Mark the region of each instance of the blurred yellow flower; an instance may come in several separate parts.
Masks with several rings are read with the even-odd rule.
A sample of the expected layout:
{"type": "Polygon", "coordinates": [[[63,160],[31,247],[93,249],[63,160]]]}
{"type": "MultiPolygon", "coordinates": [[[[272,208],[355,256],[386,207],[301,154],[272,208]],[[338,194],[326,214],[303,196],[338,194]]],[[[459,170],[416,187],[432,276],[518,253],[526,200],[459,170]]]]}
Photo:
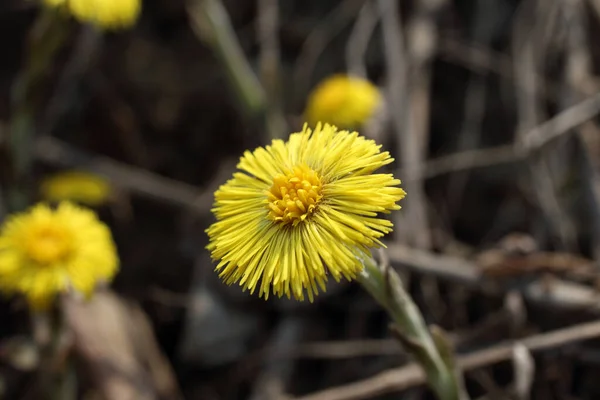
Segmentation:
{"type": "Polygon", "coordinates": [[[38,204],[26,212],[10,216],[0,229],[0,290],[8,294],[21,294],[26,297],[32,309],[37,310],[48,307],[57,294],[72,289],[90,296],[98,282],[112,280],[118,269],[118,258],[110,231],[107,226],[97,219],[95,213],[67,202],[61,202],[55,210],[44,204],[38,204]]]}
{"type": "Polygon", "coordinates": [[[82,22],[92,24],[108,30],[126,28],[134,25],[141,11],[141,0],[41,0],[47,5],[53,7],[64,7],[77,19],[82,22]]]}
{"type": "Polygon", "coordinates": [[[206,230],[210,240],[208,247],[214,260],[220,260],[216,269],[226,284],[236,283],[252,293],[258,288],[259,296],[268,298],[270,291],[280,297],[284,295],[303,301],[306,291],[311,302],[318,291],[318,286],[324,292],[329,273],[338,282],[342,277],[352,280],[363,268],[362,259],[370,256],[370,248],[383,246],[379,238],[392,231],[392,222],[377,217],[378,213],[388,213],[401,207],[396,203],[406,195],[398,186],[401,182],[390,174],[373,174],[376,170],[393,161],[388,152],[380,152],[380,146],[355,132],[339,131],[332,125],[318,123],[313,132],[305,125],[302,132],[292,134],[287,142],[275,140],[268,146],[245,152],[238,165],[241,172],[234,173],[233,177],[216,191],[213,211],[218,221],[206,230]]]}
{"type": "Polygon", "coordinates": [[[375,113],[377,109],[382,103],[382,97],[377,87],[370,82],[361,78],[340,74],[336,74],[326,79],[317,85],[309,95],[305,112],[305,118],[309,124],[314,126],[319,121],[329,123],[345,129],[357,129],[367,122],[375,113]]]}
{"type": "Polygon", "coordinates": [[[40,186],[40,191],[43,198],[48,201],[60,201],[65,200],[72,201],[92,206],[98,206],[107,202],[111,195],[111,187],[108,181],[101,176],[81,171],[67,171],[58,173],[43,180],[40,186]]]}

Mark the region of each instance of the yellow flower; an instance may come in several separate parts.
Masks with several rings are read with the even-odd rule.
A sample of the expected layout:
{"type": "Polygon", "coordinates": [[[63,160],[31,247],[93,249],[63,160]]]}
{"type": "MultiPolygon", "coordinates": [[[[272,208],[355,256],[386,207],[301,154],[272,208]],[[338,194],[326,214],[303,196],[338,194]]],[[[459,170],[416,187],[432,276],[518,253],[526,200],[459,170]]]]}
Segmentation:
{"type": "Polygon", "coordinates": [[[73,288],[89,297],[99,281],[111,281],[118,269],[118,259],[110,231],[96,216],[94,212],[63,201],[55,210],[44,204],[39,204],[26,212],[10,216],[0,229],[0,290],[9,294],[24,294],[33,309],[43,309],[50,305],[57,294],[73,288]]]}
{"type": "Polygon", "coordinates": [[[108,30],[124,28],[134,25],[141,11],[141,0],[41,0],[47,5],[53,7],[64,7],[77,19],[82,22],[92,24],[108,30]]]}
{"type": "Polygon", "coordinates": [[[363,268],[362,259],[370,256],[369,248],[383,246],[379,239],[392,230],[392,222],[377,217],[378,213],[388,213],[401,207],[395,203],[406,195],[398,186],[401,182],[390,174],[373,174],[375,170],[393,161],[388,152],[380,152],[380,146],[355,132],[339,131],[332,125],[318,123],[313,133],[305,124],[302,132],[292,134],[287,142],[275,139],[269,147],[244,152],[237,167],[244,172],[235,172],[233,177],[216,191],[213,211],[218,221],[207,229],[210,240],[208,247],[213,258],[220,261],[216,267],[226,284],[236,283],[252,293],[258,288],[259,296],[268,298],[271,287],[274,294],[303,300],[306,291],[311,302],[319,287],[324,292],[329,273],[338,282],[342,277],[352,280],[363,268]]]}
{"type": "Polygon", "coordinates": [[[343,128],[352,129],[358,128],[367,122],[375,113],[382,102],[382,97],[377,87],[367,80],[347,75],[337,74],[324,80],[312,91],[308,98],[305,116],[309,124],[313,125],[320,121],[329,123],[343,128]]]}
{"type": "Polygon", "coordinates": [[[46,200],[51,201],[60,201],[65,200],[77,202],[92,206],[97,206],[107,202],[111,194],[111,188],[109,182],[101,176],[81,171],[66,171],[54,175],[44,180],[41,185],[40,189],[42,197],[46,200]]]}

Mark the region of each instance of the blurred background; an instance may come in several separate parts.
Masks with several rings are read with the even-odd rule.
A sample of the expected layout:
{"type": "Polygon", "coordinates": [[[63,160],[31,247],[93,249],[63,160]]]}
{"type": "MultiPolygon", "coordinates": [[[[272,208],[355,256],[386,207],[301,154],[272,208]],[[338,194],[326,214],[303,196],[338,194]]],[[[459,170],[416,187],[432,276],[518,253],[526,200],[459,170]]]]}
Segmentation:
{"type": "Polygon", "coordinates": [[[362,77],[377,86],[385,100],[367,121],[354,129],[381,144],[396,160],[388,170],[401,179],[408,195],[394,216],[395,232],[387,238],[388,250],[374,253],[399,272],[428,323],[444,330],[454,346],[472,399],[600,399],[599,299],[600,215],[600,88],[599,69],[600,0],[143,0],[142,13],[133,28],[108,33],[66,18],[59,46],[38,24],[43,7],[34,1],[4,0],[0,3],[0,220],[12,211],[15,189],[31,203],[45,198],[44,183],[57,173],[73,170],[92,173],[110,187],[109,194],[92,205],[113,232],[122,266],[109,291],[102,292],[93,314],[72,309],[78,336],[49,357],[35,345],[43,331],[22,302],[8,297],[0,302],[0,399],[38,399],[46,375],[58,376],[54,399],[290,399],[319,400],[382,399],[433,399],[422,376],[389,330],[389,316],[354,283],[333,283],[313,304],[277,299],[263,300],[220,282],[206,247],[214,191],[231,176],[242,153],[302,129],[308,96],[322,80],[339,73],[362,77]],[[32,134],[15,146],[9,138],[15,123],[32,134]],[[15,167],[22,158],[28,167],[23,171],[15,167]],[[63,361],[75,354],[75,367],[63,361]]]}

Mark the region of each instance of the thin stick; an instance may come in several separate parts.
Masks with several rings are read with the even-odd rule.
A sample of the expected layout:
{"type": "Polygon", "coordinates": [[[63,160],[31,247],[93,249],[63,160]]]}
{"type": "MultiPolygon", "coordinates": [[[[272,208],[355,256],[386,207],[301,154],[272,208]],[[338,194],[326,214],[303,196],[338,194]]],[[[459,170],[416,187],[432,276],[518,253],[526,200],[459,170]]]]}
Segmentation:
{"type": "MultiPolygon", "coordinates": [[[[461,258],[444,255],[437,255],[430,252],[419,250],[396,244],[388,244],[387,252],[393,265],[398,267],[407,268],[418,273],[432,275],[451,282],[459,283],[474,289],[501,292],[501,288],[498,282],[486,280],[478,266],[472,262],[461,258]]],[[[556,278],[549,284],[539,281],[530,282],[520,287],[520,291],[527,300],[533,302],[563,309],[585,310],[591,312],[600,312],[600,293],[592,288],[580,284],[564,281],[556,278]]]]}
{"type": "Polygon", "coordinates": [[[349,74],[365,78],[367,75],[364,58],[371,38],[379,19],[378,13],[372,2],[368,1],[363,6],[360,11],[346,45],[346,63],[349,74]]]}
{"type": "MultiPolygon", "coordinates": [[[[430,178],[457,171],[473,168],[490,166],[498,164],[525,161],[531,152],[534,151],[565,134],[573,133],[573,129],[588,121],[600,112],[600,94],[596,94],[562,111],[546,121],[523,134],[523,142],[518,141],[514,144],[510,144],[456,153],[432,159],[423,164],[412,179],[425,178],[430,178]]],[[[398,170],[396,174],[406,181],[410,181],[411,177],[407,169],[403,168],[398,170]]]]}
{"type": "Polygon", "coordinates": [[[532,129],[524,135],[523,142],[524,146],[528,149],[535,149],[545,145],[562,134],[582,124],[600,112],[600,92],[561,112],[554,117],[532,129]]]}
{"type": "MultiPolygon", "coordinates": [[[[34,156],[40,161],[57,166],[71,168],[80,168],[104,175],[116,185],[135,193],[155,198],[180,207],[186,207],[201,213],[207,212],[212,202],[213,190],[226,180],[233,168],[234,161],[230,161],[226,167],[220,168],[210,187],[203,189],[118,162],[107,157],[84,152],[53,137],[43,136],[36,139],[34,146],[34,156]]],[[[536,147],[526,148],[517,144],[509,144],[494,147],[456,153],[430,160],[417,172],[424,178],[431,178],[456,171],[504,163],[519,162],[525,160],[530,151],[535,151],[536,147]]],[[[563,134],[572,133],[573,129],[592,118],[598,113],[598,109],[589,106],[589,100],[600,102],[600,95],[596,95],[563,111],[525,135],[533,134],[554,139],[563,134]]],[[[400,169],[395,173],[406,181],[410,180],[405,169],[400,169]]],[[[7,134],[0,129],[0,146],[7,138],[7,134]]]]}
{"type": "Polygon", "coordinates": [[[40,126],[40,136],[52,133],[58,122],[67,112],[77,100],[75,97],[83,76],[96,57],[97,53],[103,42],[104,37],[101,32],[94,27],[90,26],[83,26],[81,32],[78,37],[71,55],[62,71],[54,92],[44,112],[40,126]]]}
{"type": "Polygon", "coordinates": [[[85,153],[57,139],[50,137],[40,137],[35,141],[34,152],[37,159],[62,167],[73,168],[78,168],[102,175],[109,179],[117,187],[178,206],[188,208],[200,214],[208,212],[212,203],[214,190],[227,179],[233,170],[233,161],[226,162],[220,169],[218,173],[210,184],[203,190],[191,185],[155,174],[146,170],[130,166],[113,160],[107,157],[85,153]]]}
{"type": "MultiPolygon", "coordinates": [[[[517,92],[516,98],[518,121],[515,137],[528,148],[533,140],[540,140],[535,136],[523,134],[540,125],[547,113],[541,99],[544,92],[543,81],[538,79],[545,60],[550,56],[557,25],[560,19],[565,18],[559,2],[548,3],[537,0],[531,0],[524,2],[516,24],[513,39],[514,64],[516,81],[527,90],[517,92]],[[531,18],[535,14],[535,22],[531,24],[531,18]]],[[[576,238],[573,223],[563,208],[558,193],[556,177],[566,173],[564,169],[565,162],[559,159],[564,158],[565,152],[559,147],[551,148],[540,143],[534,147],[540,149],[528,159],[528,166],[531,173],[528,184],[532,187],[531,193],[539,205],[548,228],[550,235],[556,236],[562,249],[569,250],[576,248],[576,238]]],[[[560,103],[564,104],[564,93],[561,93],[560,103]]]]}
{"type": "MultiPolygon", "coordinates": [[[[486,103],[488,88],[488,71],[483,70],[480,74],[470,74],[467,83],[464,104],[464,117],[456,145],[461,152],[477,148],[481,140],[481,134],[487,108],[486,103]]],[[[500,6],[482,3],[475,3],[474,17],[469,30],[471,39],[484,47],[489,48],[493,39],[493,31],[489,26],[488,21],[492,21],[500,6]]],[[[470,177],[468,170],[450,176],[447,192],[447,205],[450,215],[460,215],[458,211],[464,199],[466,185],[470,177]]],[[[467,54],[470,59],[476,59],[478,54],[474,51],[467,54]]]]}
{"type": "Polygon", "coordinates": [[[429,93],[431,77],[430,65],[437,46],[437,27],[435,21],[436,13],[446,4],[445,0],[430,0],[418,2],[414,16],[407,24],[407,46],[404,50],[404,39],[399,14],[400,9],[396,0],[380,0],[379,5],[381,16],[386,59],[386,67],[388,72],[389,106],[398,146],[397,152],[408,175],[407,190],[410,195],[407,199],[405,217],[398,215],[396,223],[399,239],[410,242],[420,248],[429,248],[431,244],[431,234],[429,228],[427,209],[427,200],[422,179],[417,175],[427,156],[427,145],[429,141],[429,116],[430,100],[429,93]]]}
{"type": "MultiPolygon", "coordinates": [[[[136,193],[159,199],[178,206],[187,207],[203,212],[207,211],[212,201],[212,190],[214,186],[225,181],[233,166],[221,169],[213,185],[205,190],[137,168],[121,163],[106,157],[83,152],[55,138],[44,136],[35,141],[34,152],[37,159],[53,165],[71,168],[80,168],[103,174],[117,185],[136,193]]],[[[503,163],[518,162],[524,160],[535,147],[527,148],[511,144],[457,153],[430,160],[417,172],[426,179],[452,172],[472,168],[483,167],[503,163]]],[[[530,131],[525,136],[531,134],[554,138],[562,134],[573,132],[574,128],[595,116],[599,110],[589,106],[589,100],[600,102],[600,95],[596,95],[558,114],[546,122],[530,131]]],[[[396,174],[406,180],[410,180],[404,169],[399,169],[396,174]]],[[[0,132],[0,145],[7,136],[0,132]]]]}
{"type": "MultiPolygon", "coordinates": [[[[522,345],[531,352],[537,352],[561,346],[594,338],[600,336],[600,321],[594,321],[546,333],[531,336],[522,340],[499,344],[486,349],[462,356],[458,358],[458,364],[462,370],[468,371],[511,359],[513,354],[513,348],[518,344],[522,345]]],[[[339,386],[305,396],[299,397],[294,400],[358,400],[371,398],[387,393],[401,391],[414,386],[425,384],[425,376],[417,364],[412,363],[406,366],[389,370],[372,377],[346,385],[339,386]]]]}
{"type": "Polygon", "coordinates": [[[295,64],[292,76],[294,87],[294,100],[300,105],[304,102],[305,96],[311,85],[311,77],[319,58],[335,36],[339,34],[352,20],[366,0],[343,0],[326,15],[322,17],[320,21],[307,36],[303,44],[295,64]]]}

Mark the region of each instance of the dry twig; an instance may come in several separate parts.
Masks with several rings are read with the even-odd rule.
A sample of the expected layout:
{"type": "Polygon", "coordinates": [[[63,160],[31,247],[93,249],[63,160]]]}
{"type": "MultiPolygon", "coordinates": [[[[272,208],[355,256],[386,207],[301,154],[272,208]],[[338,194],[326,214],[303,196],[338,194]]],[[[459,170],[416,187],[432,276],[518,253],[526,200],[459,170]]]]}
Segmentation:
{"type": "MultiPolygon", "coordinates": [[[[388,253],[393,265],[409,269],[418,273],[434,275],[451,282],[459,283],[477,290],[488,290],[492,292],[500,290],[499,282],[483,279],[484,270],[474,263],[461,258],[443,255],[439,255],[395,244],[388,244],[388,253]]],[[[540,280],[524,284],[520,289],[524,297],[529,301],[564,309],[577,309],[595,312],[600,312],[600,293],[590,287],[558,279],[554,279],[549,286],[540,280]]]]}
{"type": "MultiPolygon", "coordinates": [[[[406,222],[401,222],[404,217],[400,214],[396,214],[397,233],[402,240],[406,240],[410,237],[418,247],[425,248],[430,247],[430,236],[427,218],[427,203],[422,181],[418,173],[422,162],[424,145],[427,141],[427,124],[424,120],[428,118],[428,106],[427,100],[428,94],[428,80],[422,77],[418,81],[419,85],[409,86],[413,91],[409,90],[408,80],[412,67],[408,58],[411,53],[405,49],[403,29],[401,25],[398,2],[394,0],[378,0],[382,26],[386,60],[388,105],[389,113],[392,117],[392,123],[397,139],[397,152],[407,176],[406,189],[411,195],[407,197],[406,210],[406,222]],[[415,94],[411,98],[407,93],[415,94]]],[[[422,51],[419,58],[420,63],[426,62],[430,52],[429,48],[424,49],[410,48],[414,52],[422,51]]],[[[431,32],[422,32],[426,37],[424,43],[428,46],[431,32]]]]}
{"type": "Polygon", "coordinates": [[[357,14],[366,0],[343,0],[328,14],[322,18],[321,22],[316,26],[312,30],[304,42],[297,59],[293,73],[293,78],[294,86],[297,91],[295,94],[296,101],[303,101],[307,90],[310,88],[310,79],[319,58],[333,38],[341,32],[352,20],[357,14]]]}
{"type": "Polygon", "coordinates": [[[37,159],[57,166],[69,168],[81,168],[105,176],[118,187],[139,194],[178,206],[188,208],[201,214],[209,211],[213,198],[213,193],[219,185],[223,183],[230,174],[233,168],[233,161],[226,162],[216,175],[212,183],[202,190],[191,185],[155,174],[151,172],[115,161],[107,157],[88,154],[77,149],[57,139],[47,136],[36,139],[34,152],[37,159]]]}
{"type": "Polygon", "coordinates": [[[372,1],[367,1],[360,10],[352,31],[346,45],[346,62],[348,73],[365,78],[367,76],[364,58],[371,38],[379,19],[379,17],[372,1]]]}
{"type": "MultiPolygon", "coordinates": [[[[530,153],[562,135],[571,133],[573,129],[585,123],[595,116],[600,112],[600,94],[596,94],[562,111],[553,117],[528,131],[523,136],[523,141],[518,141],[514,144],[503,145],[487,148],[460,152],[432,159],[423,164],[415,176],[421,178],[432,178],[440,175],[472,168],[485,167],[503,163],[520,162],[526,160],[530,153]]],[[[407,169],[403,168],[397,171],[397,175],[402,177],[406,181],[410,181],[411,177],[407,169]]]]}
{"type": "MultiPolygon", "coordinates": [[[[515,345],[522,346],[530,352],[538,352],[594,338],[600,336],[600,322],[595,321],[545,333],[534,335],[518,341],[500,344],[469,354],[458,357],[458,364],[462,370],[467,371],[498,363],[512,358],[515,345]]],[[[425,377],[421,369],[417,364],[412,363],[406,366],[389,370],[372,377],[351,384],[339,386],[305,396],[298,397],[294,400],[356,400],[367,399],[387,393],[405,390],[411,387],[425,384],[425,377]]]]}

